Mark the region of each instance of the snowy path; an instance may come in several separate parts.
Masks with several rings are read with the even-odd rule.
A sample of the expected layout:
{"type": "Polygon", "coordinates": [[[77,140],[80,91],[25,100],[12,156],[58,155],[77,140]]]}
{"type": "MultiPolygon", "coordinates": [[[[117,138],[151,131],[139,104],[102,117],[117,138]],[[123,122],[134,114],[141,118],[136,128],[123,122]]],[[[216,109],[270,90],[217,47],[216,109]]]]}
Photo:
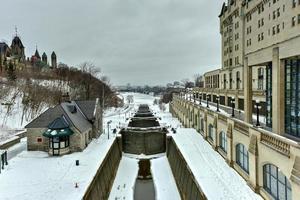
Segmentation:
{"type": "Polygon", "coordinates": [[[153,159],[151,161],[151,170],[155,186],[155,188],[156,200],[163,200],[170,199],[172,196],[171,200],[181,200],[180,195],[177,188],[176,183],[171,170],[168,160],[166,156],[164,156],[159,158],[153,159]]]}
{"type": "Polygon", "coordinates": [[[231,168],[227,164],[223,158],[216,152],[212,148],[202,137],[202,136],[193,129],[178,129],[176,134],[173,135],[174,140],[188,164],[196,179],[200,186],[204,192],[208,199],[219,200],[217,199],[223,200],[238,199],[249,200],[262,199],[261,197],[253,192],[247,184],[245,180],[241,177],[231,168]],[[214,189],[218,187],[218,190],[214,189]]]}
{"type": "Polygon", "coordinates": [[[137,177],[138,171],[138,160],[133,158],[129,158],[125,156],[123,156],[121,160],[115,180],[110,193],[109,200],[128,200],[133,199],[135,182],[137,177]]]}
{"type": "Polygon", "coordinates": [[[17,144],[8,149],[8,160],[12,159],[13,158],[23,151],[25,151],[27,148],[27,138],[22,138],[20,142],[20,143],[17,144]]]}

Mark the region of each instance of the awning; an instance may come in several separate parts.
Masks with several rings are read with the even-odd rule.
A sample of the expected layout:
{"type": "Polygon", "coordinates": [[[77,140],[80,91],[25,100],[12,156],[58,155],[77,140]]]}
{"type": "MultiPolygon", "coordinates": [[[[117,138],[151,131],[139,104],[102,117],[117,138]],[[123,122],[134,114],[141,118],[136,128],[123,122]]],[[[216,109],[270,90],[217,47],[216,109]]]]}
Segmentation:
{"type": "Polygon", "coordinates": [[[46,130],[43,134],[43,136],[50,138],[55,137],[60,137],[69,136],[73,134],[74,132],[69,128],[66,128],[62,129],[50,129],[46,130]]]}

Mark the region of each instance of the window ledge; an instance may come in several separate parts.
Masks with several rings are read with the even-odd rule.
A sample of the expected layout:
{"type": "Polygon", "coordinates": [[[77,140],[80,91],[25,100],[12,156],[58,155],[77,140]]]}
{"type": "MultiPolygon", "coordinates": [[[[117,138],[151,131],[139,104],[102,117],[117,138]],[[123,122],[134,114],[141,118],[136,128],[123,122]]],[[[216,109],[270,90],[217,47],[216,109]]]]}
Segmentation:
{"type": "Polygon", "coordinates": [[[234,163],[234,168],[238,173],[239,174],[247,181],[249,180],[249,174],[243,169],[235,162],[234,163]]]}
{"type": "Polygon", "coordinates": [[[214,143],[212,138],[208,137],[207,136],[207,140],[213,147],[214,145],[214,143]]]}
{"type": "Polygon", "coordinates": [[[219,145],[218,150],[219,154],[225,159],[227,159],[227,154],[219,145]]]}

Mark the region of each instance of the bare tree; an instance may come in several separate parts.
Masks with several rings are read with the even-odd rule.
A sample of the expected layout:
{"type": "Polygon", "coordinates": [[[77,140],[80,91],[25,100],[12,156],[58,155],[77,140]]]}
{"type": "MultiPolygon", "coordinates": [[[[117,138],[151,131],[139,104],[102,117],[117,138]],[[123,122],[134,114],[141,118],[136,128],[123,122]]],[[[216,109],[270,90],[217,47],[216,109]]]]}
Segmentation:
{"type": "Polygon", "coordinates": [[[202,80],[203,82],[203,75],[199,74],[196,74],[193,76],[195,84],[196,87],[200,87],[201,85],[202,80]]]}

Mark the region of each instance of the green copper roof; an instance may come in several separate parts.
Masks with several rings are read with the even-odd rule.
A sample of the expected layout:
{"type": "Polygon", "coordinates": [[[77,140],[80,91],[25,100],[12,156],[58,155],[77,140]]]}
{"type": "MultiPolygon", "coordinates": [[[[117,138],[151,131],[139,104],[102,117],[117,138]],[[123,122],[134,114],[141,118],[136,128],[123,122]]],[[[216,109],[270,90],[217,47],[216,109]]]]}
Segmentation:
{"type": "Polygon", "coordinates": [[[66,128],[64,129],[47,129],[43,134],[43,136],[50,138],[53,137],[58,137],[69,136],[73,134],[74,133],[70,128],[66,128]]]}
{"type": "Polygon", "coordinates": [[[48,125],[48,129],[43,133],[43,136],[48,137],[58,137],[69,136],[73,134],[74,132],[69,128],[69,124],[64,116],[62,115],[61,117],[57,118],[52,122],[48,125]]]}

